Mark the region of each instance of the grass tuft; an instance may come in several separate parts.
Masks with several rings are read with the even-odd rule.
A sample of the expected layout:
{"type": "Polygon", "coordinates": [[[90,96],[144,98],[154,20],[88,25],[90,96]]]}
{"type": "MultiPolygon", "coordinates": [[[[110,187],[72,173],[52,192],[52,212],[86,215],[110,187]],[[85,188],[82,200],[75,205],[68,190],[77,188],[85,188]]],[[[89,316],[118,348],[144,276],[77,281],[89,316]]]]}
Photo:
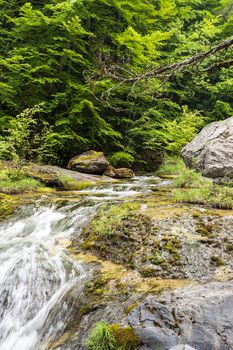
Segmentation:
{"type": "Polygon", "coordinates": [[[140,340],[131,327],[122,327],[118,324],[114,324],[110,325],[104,321],[102,322],[97,322],[87,342],[87,349],[90,350],[135,350],[139,348],[140,344],[140,340]]]}
{"type": "Polygon", "coordinates": [[[42,187],[41,183],[34,179],[25,176],[19,172],[11,169],[10,171],[8,170],[1,170],[0,173],[0,192],[4,193],[5,194],[18,194],[35,190],[41,187],[42,187]]]}
{"type": "Polygon", "coordinates": [[[159,169],[157,172],[158,175],[162,177],[166,175],[179,175],[183,173],[183,172],[186,168],[183,160],[179,157],[170,157],[166,158],[163,164],[159,169]]]}

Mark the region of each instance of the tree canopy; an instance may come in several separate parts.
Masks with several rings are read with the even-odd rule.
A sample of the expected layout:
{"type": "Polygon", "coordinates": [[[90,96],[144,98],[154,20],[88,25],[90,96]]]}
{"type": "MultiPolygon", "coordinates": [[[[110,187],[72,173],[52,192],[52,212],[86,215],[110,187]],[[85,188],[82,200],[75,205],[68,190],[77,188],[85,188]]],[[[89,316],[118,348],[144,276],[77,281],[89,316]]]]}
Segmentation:
{"type": "Polygon", "coordinates": [[[15,151],[21,146],[16,143],[19,139],[24,148],[24,157],[28,160],[66,164],[69,158],[81,152],[92,148],[103,151],[114,159],[128,159],[135,168],[148,169],[166,153],[177,153],[194,135],[203,125],[211,121],[224,119],[233,115],[232,27],[233,13],[233,0],[143,0],[84,0],[55,0],[33,1],[0,0],[0,41],[0,90],[0,156],[10,160],[14,155],[12,148],[15,139],[15,151]],[[224,43],[225,47],[218,50],[213,49],[224,43]],[[183,63],[193,59],[192,65],[183,63]],[[207,53],[204,61],[201,55],[207,53]],[[138,79],[146,74],[145,79],[138,79]]]}

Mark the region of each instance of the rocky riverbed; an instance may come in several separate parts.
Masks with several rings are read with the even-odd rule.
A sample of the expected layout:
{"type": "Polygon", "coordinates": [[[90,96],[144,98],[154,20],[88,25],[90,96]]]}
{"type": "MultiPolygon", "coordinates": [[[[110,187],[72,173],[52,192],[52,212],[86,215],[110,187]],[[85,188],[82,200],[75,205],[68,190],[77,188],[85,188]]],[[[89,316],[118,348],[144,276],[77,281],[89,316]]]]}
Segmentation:
{"type": "MultiPolygon", "coordinates": [[[[129,330],[134,336],[134,343],[142,350],[167,350],[179,345],[186,344],[184,349],[211,350],[233,349],[232,311],[233,211],[224,211],[201,206],[178,204],[173,202],[169,194],[168,181],[159,179],[155,176],[141,176],[130,180],[96,186],[77,191],[45,193],[41,196],[25,195],[18,212],[2,223],[0,258],[3,262],[0,289],[2,312],[0,322],[1,335],[0,340],[0,350],[27,350],[87,350],[87,340],[91,331],[98,321],[104,321],[118,329],[129,330]],[[14,271],[15,292],[12,293],[12,270],[7,268],[11,265],[14,271]],[[8,320],[12,313],[17,321],[16,328],[8,320]],[[30,311],[34,307],[39,316],[30,311]],[[24,278],[23,270],[27,272],[24,278]]],[[[132,345],[125,343],[125,350],[136,350],[132,345]]]]}

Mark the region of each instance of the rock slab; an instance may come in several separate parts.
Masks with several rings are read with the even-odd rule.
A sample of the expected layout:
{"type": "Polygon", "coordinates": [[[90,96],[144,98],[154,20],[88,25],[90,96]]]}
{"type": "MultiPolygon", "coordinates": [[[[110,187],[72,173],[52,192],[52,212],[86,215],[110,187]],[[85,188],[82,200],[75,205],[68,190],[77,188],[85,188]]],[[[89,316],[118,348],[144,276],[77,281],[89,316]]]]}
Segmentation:
{"type": "Polygon", "coordinates": [[[204,176],[212,178],[233,177],[233,116],[223,121],[214,122],[208,125],[188,144],[183,148],[182,153],[183,158],[187,166],[199,170],[204,176]]]}
{"type": "Polygon", "coordinates": [[[214,282],[204,285],[195,285],[176,290],[172,292],[165,292],[161,297],[150,296],[141,304],[129,314],[128,318],[131,326],[135,329],[143,344],[153,349],[157,348],[162,350],[177,349],[176,346],[183,344],[192,348],[199,350],[228,350],[233,349],[233,281],[228,282],[214,282]]]}

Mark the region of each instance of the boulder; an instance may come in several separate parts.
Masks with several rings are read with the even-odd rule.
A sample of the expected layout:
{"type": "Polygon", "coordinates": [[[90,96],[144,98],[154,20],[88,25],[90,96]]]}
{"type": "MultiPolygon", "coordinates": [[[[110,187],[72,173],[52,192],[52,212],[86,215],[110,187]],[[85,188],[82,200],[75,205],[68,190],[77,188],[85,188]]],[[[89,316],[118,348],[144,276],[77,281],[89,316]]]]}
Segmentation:
{"type": "Polygon", "coordinates": [[[115,169],[115,177],[118,178],[130,178],[134,177],[135,174],[134,174],[133,170],[126,168],[118,168],[120,169],[115,169]]]}
{"type": "Polygon", "coordinates": [[[104,175],[112,178],[116,178],[115,170],[116,170],[113,166],[109,165],[106,170],[105,169],[104,175]]]}
{"type": "Polygon", "coordinates": [[[233,349],[233,281],[228,282],[213,282],[203,285],[192,285],[187,287],[179,288],[171,292],[166,292],[160,296],[148,296],[145,301],[135,308],[128,316],[129,323],[135,329],[136,333],[144,344],[150,348],[166,350],[173,349],[185,349],[226,350],[233,349]]]}
{"type": "Polygon", "coordinates": [[[117,169],[112,166],[107,166],[109,167],[105,170],[104,175],[107,176],[114,178],[119,178],[117,179],[126,178],[130,178],[134,177],[135,174],[134,174],[133,170],[132,170],[128,168],[121,168],[117,169]]]}
{"type": "Polygon", "coordinates": [[[195,350],[194,348],[189,346],[190,345],[185,344],[182,344],[175,346],[169,349],[172,350],[195,350]]]}
{"type": "Polygon", "coordinates": [[[204,176],[212,178],[233,177],[233,116],[223,121],[214,122],[205,127],[192,141],[183,148],[182,155],[187,166],[199,170],[204,176]]]}
{"type": "Polygon", "coordinates": [[[98,175],[102,175],[105,171],[109,165],[109,163],[102,152],[97,152],[92,150],[84,153],[71,159],[68,165],[68,169],[76,170],[76,171],[84,173],[98,175]]]}

